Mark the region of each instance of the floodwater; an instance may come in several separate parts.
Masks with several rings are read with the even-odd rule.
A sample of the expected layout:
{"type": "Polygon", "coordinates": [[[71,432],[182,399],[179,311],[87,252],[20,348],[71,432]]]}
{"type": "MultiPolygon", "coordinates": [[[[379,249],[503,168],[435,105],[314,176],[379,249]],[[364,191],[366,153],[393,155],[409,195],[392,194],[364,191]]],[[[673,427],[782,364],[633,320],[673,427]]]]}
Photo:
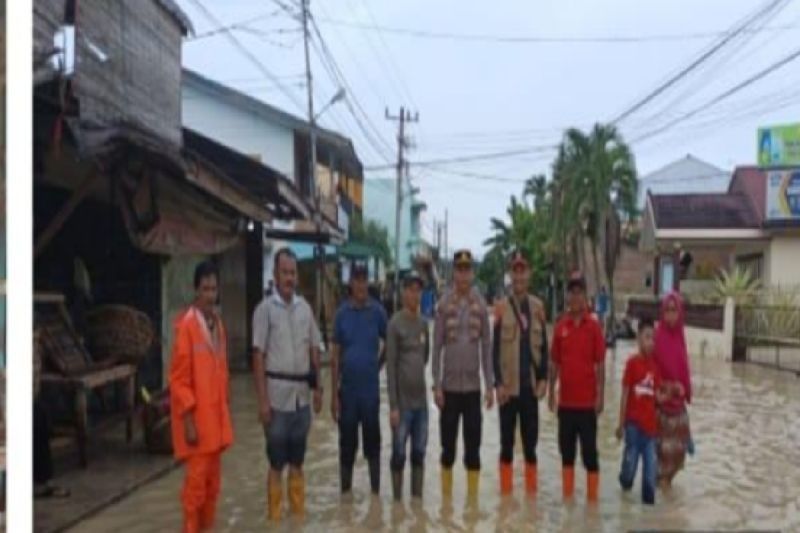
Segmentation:
{"type": "MultiPolygon", "coordinates": [[[[539,497],[527,498],[522,487],[521,451],[518,446],[514,495],[502,499],[498,493],[499,422],[496,408],[484,414],[480,497],[476,504],[466,503],[466,475],[457,464],[452,502],[441,502],[439,486],[438,410],[432,405],[424,500],[412,503],[407,495],[399,505],[392,502],[389,469],[390,437],[384,386],[382,410],[383,442],[381,496],[370,497],[366,464],[360,458],[354,474],[354,494],[344,500],[339,494],[337,431],[326,406],[313,423],[306,465],[307,493],[306,521],[286,520],[276,527],[265,519],[265,475],[267,467],[263,434],[258,423],[251,381],[248,376],[234,376],[232,389],[236,444],[224,457],[223,491],[220,499],[217,532],[282,531],[504,531],[621,531],[633,529],[766,529],[800,532],[800,379],[793,373],[711,360],[693,360],[695,396],[690,416],[697,450],[668,492],[658,492],[656,506],[647,508],[640,503],[639,475],[632,493],[621,493],[617,479],[622,446],[615,440],[621,374],[632,345],[624,343],[608,355],[606,405],[599,427],[601,486],[599,505],[588,507],[585,501],[585,476],[581,467],[576,469],[576,500],[567,506],[561,502],[560,463],[557,450],[555,416],[540,405],[539,464],[539,497]]],[[[81,532],[179,532],[182,512],[178,500],[183,475],[180,468],[74,528],[81,532]]]]}

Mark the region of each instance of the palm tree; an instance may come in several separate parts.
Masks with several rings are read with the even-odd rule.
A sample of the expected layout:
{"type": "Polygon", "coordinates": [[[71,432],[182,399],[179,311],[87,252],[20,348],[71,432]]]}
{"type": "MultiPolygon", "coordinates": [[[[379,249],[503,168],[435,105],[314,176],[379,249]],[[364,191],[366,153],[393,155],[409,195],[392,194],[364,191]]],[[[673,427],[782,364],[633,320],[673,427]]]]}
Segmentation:
{"type": "MultiPolygon", "coordinates": [[[[588,135],[576,129],[567,130],[564,141],[566,162],[565,166],[573,193],[578,199],[577,213],[579,225],[591,242],[592,262],[596,281],[600,285],[602,276],[598,254],[600,244],[608,241],[609,236],[605,234],[606,227],[619,227],[608,223],[613,216],[631,220],[636,216],[636,199],[638,184],[634,158],[631,151],[615,127],[611,125],[596,124],[588,135]]],[[[608,282],[611,299],[611,317],[614,312],[613,281],[616,258],[606,257],[604,273],[608,282]]]]}

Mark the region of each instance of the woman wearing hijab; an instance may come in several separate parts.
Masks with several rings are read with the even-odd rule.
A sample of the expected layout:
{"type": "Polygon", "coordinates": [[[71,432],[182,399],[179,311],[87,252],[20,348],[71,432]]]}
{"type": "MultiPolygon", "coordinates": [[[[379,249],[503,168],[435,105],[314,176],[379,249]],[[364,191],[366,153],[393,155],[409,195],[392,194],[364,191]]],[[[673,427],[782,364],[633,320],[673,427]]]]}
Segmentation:
{"type": "Polygon", "coordinates": [[[664,385],[670,392],[668,399],[659,405],[658,420],[659,424],[658,447],[658,476],[659,484],[662,488],[670,485],[674,476],[683,466],[690,439],[689,420],[686,405],[691,402],[692,392],[687,348],[684,330],[684,309],[682,299],[678,293],[672,292],[663,298],[661,308],[661,316],[655,335],[655,358],[661,374],[664,385]]]}

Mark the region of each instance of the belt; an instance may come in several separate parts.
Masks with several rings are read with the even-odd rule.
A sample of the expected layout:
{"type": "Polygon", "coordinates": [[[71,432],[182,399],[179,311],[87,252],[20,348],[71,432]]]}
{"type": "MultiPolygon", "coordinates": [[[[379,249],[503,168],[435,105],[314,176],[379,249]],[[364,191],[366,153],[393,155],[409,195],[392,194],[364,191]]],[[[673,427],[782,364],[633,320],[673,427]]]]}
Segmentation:
{"type": "Polygon", "coordinates": [[[266,376],[272,379],[287,381],[308,383],[311,389],[316,389],[317,385],[317,373],[313,370],[303,374],[295,374],[272,371],[265,371],[266,376]]]}

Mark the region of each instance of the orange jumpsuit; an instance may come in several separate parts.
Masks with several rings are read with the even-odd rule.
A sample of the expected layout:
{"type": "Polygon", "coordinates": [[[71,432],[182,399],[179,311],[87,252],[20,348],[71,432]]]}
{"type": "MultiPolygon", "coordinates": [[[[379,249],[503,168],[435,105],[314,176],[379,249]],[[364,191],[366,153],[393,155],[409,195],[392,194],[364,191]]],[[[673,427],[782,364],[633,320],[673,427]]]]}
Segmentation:
{"type": "Polygon", "coordinates": [[[215,329],[216,335],[212,335],[201,312],[193,306],[187,311],[180,315],[176,324],[176,332],[169,377],[171,401],[171,423],[175,458],[185,463],[186,475],[181,498],[184,512],[184,532],[191,533],[212,527],[215,516],[216,504],[220,489],[220,461],[222,452],[234,442],[229,410],[229,377],[227,364],[226,335],[222,322],[217,316],[215,329]],[[183,417],[188,412],[193,412],[198,437],[196,445],[186,443],[183,417]]]}

